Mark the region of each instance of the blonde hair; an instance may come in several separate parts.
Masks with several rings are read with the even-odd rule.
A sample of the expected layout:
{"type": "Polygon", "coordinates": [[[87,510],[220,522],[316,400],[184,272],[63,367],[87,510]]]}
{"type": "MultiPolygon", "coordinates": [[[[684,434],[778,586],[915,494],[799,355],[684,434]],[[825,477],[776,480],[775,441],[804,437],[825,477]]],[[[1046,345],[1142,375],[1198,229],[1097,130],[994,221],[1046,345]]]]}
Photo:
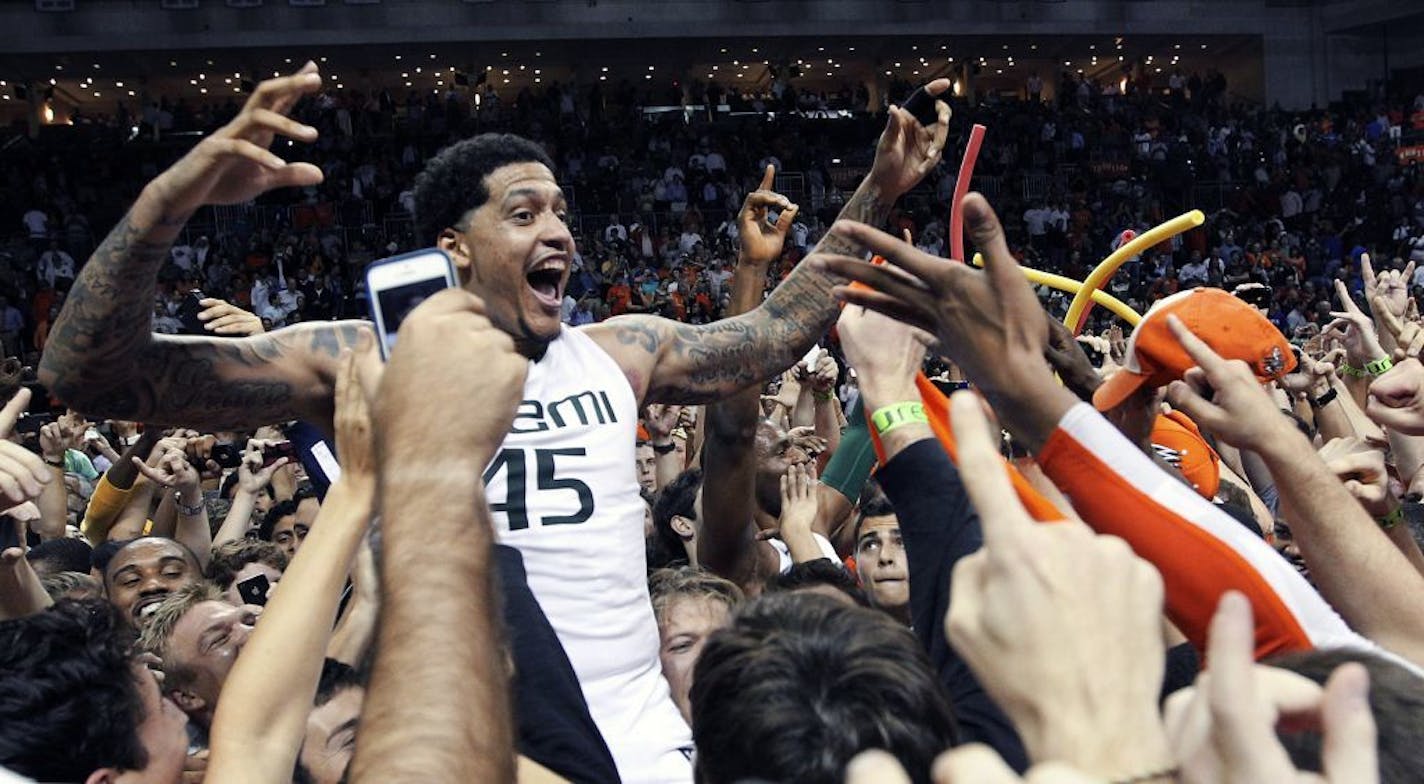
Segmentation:
{"type": "Polygon", "coordinates": [[[650,594],[655,615],[660,626],[664,623],[666,611],[674,601],[682,599],[704,599],[722,602],[732,611],[745,601],[745,596],[737,585],[700,568],[685,565],[676,567],[656,569],[649,577],[650,594]]]}
{"type": "Polygon", "coordinates": [[[198,604],[209,601],[224,602],[223,593],[211,583],[205,580],[199,580],[172,593],[161,602],[153,613],[143,620],[137,645],[138,649],[158,656],[162,663],[162,669],[165,675],[165,688],[183,687],[190,681],[191,673],[169,653],[168,645],[178,624],[187,613],[198,604]]]}

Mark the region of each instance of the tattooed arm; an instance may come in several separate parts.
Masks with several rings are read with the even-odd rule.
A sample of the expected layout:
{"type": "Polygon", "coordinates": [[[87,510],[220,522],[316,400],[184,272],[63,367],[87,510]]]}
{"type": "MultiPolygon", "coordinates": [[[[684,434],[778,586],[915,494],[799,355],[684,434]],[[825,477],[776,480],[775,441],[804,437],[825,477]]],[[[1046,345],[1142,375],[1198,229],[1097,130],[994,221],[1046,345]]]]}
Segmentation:
{"type": "Polygon", "coordinates": [[[150,333],[157,274],[183,224],[203,205],[242,203],[275,188],[320,183],[321,171],[308,163],[287,163],[267,150],[276,134],[310,143],[317,133],[284,115],[299,98],[320,88],[321,79],[310,62],[295,75],[262,82],[234,121],[200,142],[179,161],[150,183],[82,270],[51,333],[40,365],[39,380],[70,406],[96,416],[221,429],[238,429],[299,417],[329,425],[337,357],[342,346],[354,344],[361,322],[311,324],[243,339],[161,336],[150,333]]]}
{"type": "MultiPolygon", "coordinates": [[[[644,402],[698,403],[718,400],[789,366],[814,344],[837,317],[838,307],[831,290],[844,280],[801,263],[753,312],[705,325],[688,325],[660,318],[639,315],[616,318],[585,330],[621,365],[635,392],[644,402]]],[[[892,105],[885,130],[878,143],[875,161],[868,175],[842,209],[839,218],[881,226],[895,201],[923,178],[937,163],[947,135],[950,108],[942,101],[936,101],[937,123],[922,127],[909,113],[892,105]]],[[[833,226],[812,252],[859,255],[863,250],[833,226]]],[[[951,84],[942,78],[925,86],[931,95],[941,95],[951,84]]]]}

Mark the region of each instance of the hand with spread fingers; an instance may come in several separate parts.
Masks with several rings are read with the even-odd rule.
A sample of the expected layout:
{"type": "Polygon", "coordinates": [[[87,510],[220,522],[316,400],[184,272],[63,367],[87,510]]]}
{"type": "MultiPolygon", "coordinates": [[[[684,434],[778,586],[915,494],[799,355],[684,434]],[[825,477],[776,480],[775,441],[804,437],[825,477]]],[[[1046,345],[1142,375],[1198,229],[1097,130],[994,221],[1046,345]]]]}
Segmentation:
{"type": "Polygon", "coordinates": [[[813,254],[806,262],[855,282],[862,286],[837,286],[833,293],[845,302],[875,310],[936,336],[940,351],[956,364],[1004,418],[1017,439],[1036,449],[1077,399],[1057,385],[1044,355],[1048,342],[1048,320],[1033,290],[1010,253],[999,220],[983,197],[973,192],[964,199],[963,208],[968,233],[985,257],[984,270],[926,254],[901,240],[868,226],[848,221],[837,222],[831,231],[887,260],[876,266],[855,258],[830,254],[813,254]],[[1027,395],[1036,395],[1032,405],[1025,405],[1027,395]]]}
{"type": "Polygon", "coordinates": [[[772,190],[774,178],[774,166],[768,165],[758,189],[747,195],[737,217],[741,246],[739,262],[757,265],[766,265],[780,257],[786,236],[799,210],[798,206],[782,195],[772,190]],[[775,223],[768,222],[769,211],[774,208],[781,211],[775,223]]]}
{"type": "Polygon", "coordinates": [[[203,298],[197,303],[205,309],[198,313],[197,318],[202,321],[204,330],[217,335],[246,336],[260,334],[265,331],[260,318],[255,315],[224,300],[215,298],[203,298]]]}
{"type": "Polygon", "coordinates": [[[279,135],[304,144],[317,141],[317,130],[285,116],[299,100],[318,91],[323,83],[316,65],[310,61],[294,74],[262,81],[233,120],[195,145],[179,162],[159,176],[148,187],[157,191],[171,212],[189,213],[205,205],[239,204],[266,192],[281,187],[316,185],[323,180],[322,170],[310,163],[289,163],[268,149],[279,135]]]}

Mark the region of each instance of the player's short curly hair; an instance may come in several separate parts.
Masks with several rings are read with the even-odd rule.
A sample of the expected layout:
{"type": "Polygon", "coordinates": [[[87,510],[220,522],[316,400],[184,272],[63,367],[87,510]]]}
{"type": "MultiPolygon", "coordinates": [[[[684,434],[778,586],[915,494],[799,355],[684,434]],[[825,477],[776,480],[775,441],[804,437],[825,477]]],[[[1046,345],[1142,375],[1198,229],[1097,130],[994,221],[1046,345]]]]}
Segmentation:
{"type": "Polygon", "coordinates": [[[429,160],[415,181],[413,221],[418,245],[433,244],[444,229],[461,226],[467,214],[483,205],[490,198],[484,182],[486,175],[505,165],[530,162],[540,163],[555,171],[554,163],[540,145],[517,135],[486,133],[448,145],[429,160]]]}

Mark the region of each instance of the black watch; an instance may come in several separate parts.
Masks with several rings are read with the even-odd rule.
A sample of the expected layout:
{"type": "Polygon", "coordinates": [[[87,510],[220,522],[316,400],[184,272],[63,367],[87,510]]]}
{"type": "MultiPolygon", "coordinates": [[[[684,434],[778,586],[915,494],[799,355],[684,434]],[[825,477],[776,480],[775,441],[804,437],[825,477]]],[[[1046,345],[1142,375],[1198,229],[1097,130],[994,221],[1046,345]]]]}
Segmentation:
{"type": "Polygon", "coordinates": [[[1338,391],[1333,387],[1317,398],[1310,398],[1310,405],[1316,409],[1322,408],[1335,400],[1338,395],[1338,391]]]}

